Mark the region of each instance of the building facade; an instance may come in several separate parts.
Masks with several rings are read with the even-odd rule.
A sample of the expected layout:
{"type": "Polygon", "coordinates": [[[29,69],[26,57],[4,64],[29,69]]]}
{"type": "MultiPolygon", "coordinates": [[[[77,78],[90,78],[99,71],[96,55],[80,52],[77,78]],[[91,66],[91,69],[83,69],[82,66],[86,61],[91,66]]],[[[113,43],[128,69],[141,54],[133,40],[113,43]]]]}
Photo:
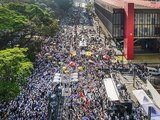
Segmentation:
{"type": "Polygon", "coordinates": [[[124,51],[126,58],[130,60],[134,58],[134,54],[135,50],[134,49],[136,44],[140,45],[142,49],[146,47],[147,49],[151,51],[160,53],[160,47],[159,43],[160,39],[160,8],[156,8],[152,7],[144,6],[137,4],[128,2],[120,3],[118,4],[120,5],[116,5],[116,1],[113,1],[113,4],[107,2],[107,0],[104,3],[100,0],[96,0],[94,4],[95,6],[95,11],[97,15],[109,32],[113,38],[117,40],[118,41],[123,41],[124,51]],[[155,44],[154,46],[152,45],[155,44]]]}

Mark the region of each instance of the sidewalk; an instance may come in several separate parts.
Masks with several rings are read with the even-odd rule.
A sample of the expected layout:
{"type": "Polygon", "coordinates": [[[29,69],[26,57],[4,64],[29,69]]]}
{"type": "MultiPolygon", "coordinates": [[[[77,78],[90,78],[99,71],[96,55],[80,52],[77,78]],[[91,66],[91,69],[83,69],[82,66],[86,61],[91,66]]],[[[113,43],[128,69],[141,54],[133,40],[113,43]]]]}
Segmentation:
{"type": "Polygon", "coordinates": [[[134,60],[131,61],[134,63],[146,63],[151,64],[155,63],[156,64],[160,64],[160,54],[158,55],[157,53],[156,55],[152,54],[146,54],[148,55],[142,54],[144,55],[134,55],[134,60]]]}

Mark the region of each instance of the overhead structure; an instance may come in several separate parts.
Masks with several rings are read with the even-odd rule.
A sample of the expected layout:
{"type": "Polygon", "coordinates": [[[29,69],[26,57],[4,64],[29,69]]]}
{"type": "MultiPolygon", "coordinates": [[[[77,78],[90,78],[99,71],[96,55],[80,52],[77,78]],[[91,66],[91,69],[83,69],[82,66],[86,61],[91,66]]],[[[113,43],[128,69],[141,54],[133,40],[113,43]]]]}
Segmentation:
{"type": "Polygon", "coordinates": [[[119,93],[115,83],[113,79],[111,78],[106,78],[102,81],[104,81],[105,89],[106,89],[107,97],[112,101],[120,101],[119,97],[119,93]]]}
{"type": "Polygon", "coordinates": [[[144,91],[145,90],[139,89],[141,90],[134,90],[133,93],[137,99],[140,104],[143,108],[146,114],[150,116],[149,117],[152,119],[150,120],[159,120],[160,116],[160,110],[156,107],[152,101],[144,91]]]}
{"type": "Polygon", "coordinates": [[[65,83],[74,82],[78,82],[78,73],[71,73],[68,79],[67,80],[65,76],[67,75],[59,73],[55,73],[55,75],[53,81],[53,82],[58,83],[65,83]]]}

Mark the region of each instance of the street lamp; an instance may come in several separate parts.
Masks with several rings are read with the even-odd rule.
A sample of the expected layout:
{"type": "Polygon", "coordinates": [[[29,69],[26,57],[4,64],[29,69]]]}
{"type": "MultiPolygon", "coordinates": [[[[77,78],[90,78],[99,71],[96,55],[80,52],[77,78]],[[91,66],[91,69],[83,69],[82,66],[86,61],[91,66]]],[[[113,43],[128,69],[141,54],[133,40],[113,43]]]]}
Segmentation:
{"type": "Polygon", "coordinates": [[[101,28],[99,24],[99,38],[100,36],[101,28]]]}
{"type": "Polygon", "coordinates": [[[105,44],[105,49],[106,47],[106,40],[107,38],[105,34],[104,33],[105,42],[104,40],[105,44]]]}
{"type": "Polygon", "coordinates": [[[121,48],[122,56],[122,69],[123,71],[124,63],[124,59],[123,61],[124,53],[124,49],[121,48]]]}
{"type": "Polygon", "coordinates": [[[136,77],[135,68],[135,64],[133,67],[133,87],[136,88],[136,77]]]}
{"type": "Polygon", "coordinates": [[[150,106],[148,108],[148,120],[151,120],[151,112],[153,108],[150,106]]]}

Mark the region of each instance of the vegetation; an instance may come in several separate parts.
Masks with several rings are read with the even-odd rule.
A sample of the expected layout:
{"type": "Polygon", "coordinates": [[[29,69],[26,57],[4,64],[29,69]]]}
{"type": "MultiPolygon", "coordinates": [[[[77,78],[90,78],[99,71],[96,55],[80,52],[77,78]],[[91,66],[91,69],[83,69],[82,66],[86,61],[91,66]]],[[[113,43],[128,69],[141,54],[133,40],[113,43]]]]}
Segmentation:
{"type": "Polygon", "coordinates": [[[8,81],[1,81],[0,79],[0,102],[4,101],[8,101],[15,98],[18,94],[19,96],[20,91],[20,87],[14,82],[8,81]]]}
{"type": "Polygon", "coordinates": [[[64,10],[65,11],[69,9],[71,6],[72,8],[73,1],[71,0],[54,0],[56,4],[59,8],[64,10]]]}
{"type": "Polygon", "coordinates": [[[21,88],[26,82],[27,77],[31,74],[31,70],[33,69],[33,65],[26,56],[25,53],[27,52],[27,48],[20,48],[17,47],[8,49],[4,50],[1,50],[0,53],[0,100],[3,101],[3,100],[7,101],[14,98],[15,97],[19,94],[21,88]]]}
{"type": "Polygon", "coordinates": [[[46,38],[47,37],[53,37],[55,33],[59,30],[59,24],[57,19],[55,13],[61,15],[61,11],[66,12],[72,5],[72,0],[0,0],[0,56],[0,101],[9,101],[19,95],[20,91],[27,81],[27,77],[30,75],[33,68],[33,64],[29,61],[34,61],[36,54],[40,51],[41,45],[46,38]],[[18,44],[22,48],[13,47],[18,44]]]}
{"type": "MultiPolygon", "coordinates": [[[[9,5],[8,3],[6,7],[10,10],[14,11],[20,15],[25,16],[27,19],[28,17],[30,27],[33,29],[34,28],[39,28],[35,30],[34,33],[43,33],[44,26],[46,26],[48,28],[56,30],[54,31],[55,33],[58,29],[58,22],[56,22],[57,20],[51,15],[47,12],[48,11],[43,10],[36,5],[30,4],[18,4],[10,3],[9,5]],[[54,27],[53,25],[54,23],[54,27]]],[[[53,32],[52,35],[54,34],[53,32]]]]}
{"type": "Polygon", "coordinates": [[[7,3],[9,4],[2,4],[4,5],[0,7],[0,42],[1,46],[0,49],[3,49],[7,47],[13,47],[14,45],[18,44],[22,47],[28,47],[30,52],[29,56],[33,62],[35,59],[34,55],[35,57],[36,52],[40,52],[36,50],[40,50],[41,49],[35,47],[41,47],[41,44],[45,38],[50,36],[53,37],[54,35],[59,29],[58,21],[53,14],[51,14],[45,10],[43,10],[39,7],[37,5],[29,4],[7,3]],[[37,42],[39,42],[38,44],[37,46],[37,42]],[[10,43],[9,46],[8,45],[8,43],[10,43]]]}
{"type": "Polygon", "coordinates": [[[88,2],[85,7],[86,7],[86,11],[90,14],[92,15],[93,13],[93,7],[94,7],[92,3],[90,2],[88,2]]]}
{"type": "Polygon", "coordinates": [[[7,8],[1,7],[0,8],[0,22],[1,20],[0,25],[0,30],[5,30],[10,31],[22,29],[24,27],[28,20],[27,19],[25,16],[18,15],[16,12],[8,10],[7,8]]]}

